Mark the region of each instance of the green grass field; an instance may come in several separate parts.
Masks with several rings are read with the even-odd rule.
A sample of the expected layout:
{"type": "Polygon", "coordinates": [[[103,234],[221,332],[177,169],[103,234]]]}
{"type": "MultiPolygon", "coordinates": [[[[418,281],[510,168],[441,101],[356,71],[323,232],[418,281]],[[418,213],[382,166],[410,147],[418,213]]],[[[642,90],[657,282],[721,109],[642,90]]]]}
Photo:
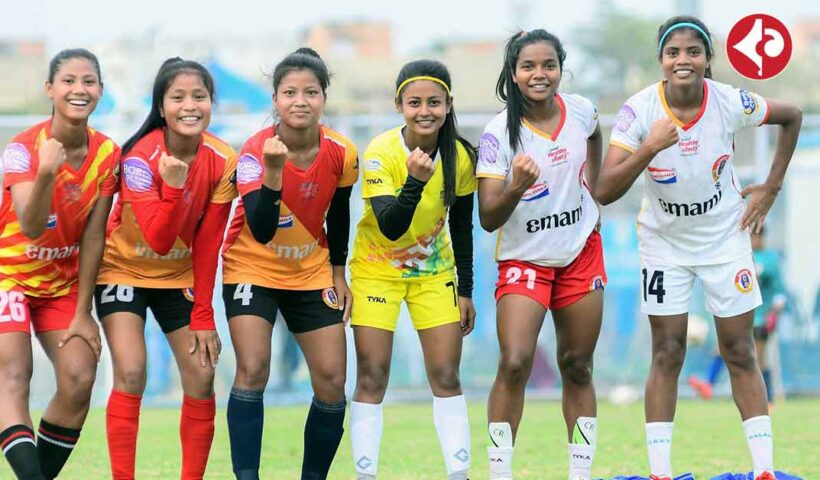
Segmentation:
{"type": "MultiPolygon", "coordinates": [[[[718,400],[711,402],[683,401],[679,404],[674,441],[673,464],[677,473],[692,471],[698,479],[706,479],[726,471],[749,471],[751,464],[737,412],[731,401],[718,400]]],[[[385,408],[385,422],[379,470],[380,479],[445,479],[443,462],[432,422],[431,404],[393,404],[385,408]]],[[[559,402],[528,402],[518,439],[514,463],[516,479],[566,479],[566,441],[559,402]]],[[[795,399],[777,406],[773,413],[777,468],[810,479],[820,479],[820,425],[817,420],[820,399],[795,399]]],[[[608,478],[618,474],[646,474],[646,453],[644,443],[643,412],[641,403],[618,408],[605,402],[599,409],[599,445],[593,472],[596,477],[608,478]]],[[[178,479],[180,452],[178,438],[178,409],[147,409],[142,412],[136,474],[137,479],[178,479]]],[[[266,409],[261,479],[298,479],[300,470],[302,429],[307,407],[281,407],[266,409]]],[[[104,428],[104,409],[93,409],[86,424],[81,440],[60,479],[97,479],[110,478],[104,428]]],[[[485,405],[474,401],[470,406],[472,425],[472,479],[487,479],[485,405]]],[[[232,479],[226,417],[223,409],[218,411],[216,433],[206,478],[232,479]]],[[[348,438],[346,434],[330,474],[329,479],[355,479],[348,438]]],[[[14,478],[4,461],[0,469],[0,478],[14,478]]]]}

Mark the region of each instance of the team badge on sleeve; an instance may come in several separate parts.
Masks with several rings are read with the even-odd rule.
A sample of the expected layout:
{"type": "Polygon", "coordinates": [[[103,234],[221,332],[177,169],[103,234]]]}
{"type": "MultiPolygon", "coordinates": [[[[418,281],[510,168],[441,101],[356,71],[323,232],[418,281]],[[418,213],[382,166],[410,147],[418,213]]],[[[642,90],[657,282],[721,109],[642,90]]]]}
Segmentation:
{"type": "Polygon", "coordinates": [[[323,300],[328,307],[335,309],[339,309],[338,297],[334,287],[330,287],[322,290],[322,296],[323,300]]]}
{"type": "Polygon", "coordinates": [[[479,145],[479,161],[493,164],[497,161],[500,144],[497,138],[490,133],[485,133],[481,135],[479,145]]]}
{"type": "Polygon", "coordinates": [[[30,169],[31,163],[31,156],[28,150],[24,145],[17,143],[10,143],[5,149],[3,155],[3,171],[9,173],[25,173],[30,169]]]}
{"type": "Polygon", "coordinates": [[[258,160],[253,155],[246,153],[241,156],[238,161],[236,175],[237,184],[242,185],[258,181],[262,175],[262,167],[258,160]]]}
{"type": "Polygon", "coordinates": [[[128,188],[135,192],[140,193],[147,192],[153,184],[154,179],[152,171],[146,162],[140,158],[136,157],[131,157],[123,160],[123,177],[128,188]]]}
{"type": "Polygon", "coordinates": [[[738,291],[742,293],[746,294],[750,293],[753,289],[753,284],[754,278],[752,272],[748,269],[742,269],[736,274],[735,281],[735,285],[738,291]]]}

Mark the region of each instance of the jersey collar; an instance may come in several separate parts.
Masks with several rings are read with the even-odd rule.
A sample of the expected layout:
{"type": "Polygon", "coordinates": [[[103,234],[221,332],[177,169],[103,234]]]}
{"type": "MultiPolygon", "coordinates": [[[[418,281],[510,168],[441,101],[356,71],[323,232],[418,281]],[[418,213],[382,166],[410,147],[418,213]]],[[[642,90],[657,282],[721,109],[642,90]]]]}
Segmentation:
{"type": "Polygon", "coordinates": [[[701,118],[704,115],[708,101],[708,84],[704,79],[703,86],[703,97],[699,112],[697,114],[690,122],[686,123],[683,122],[675,116],[668,104],[665,96],[664,81],[659,82],[658,87],[658,93],[663,107],[667,114],[673,121],[676,125],[686,131],[693,127],[701,118]]]}
{"type": "Polygon", "coordinates": [[[566,106],[560,95],[556,92],[555,99],[558,105],[560,113],[559,121],[554,131],[550,134],[539,129],[531,123],[526,118],[522,118],[522,123],[535,134],[541,137],[554,141],[556,141],[565,123],[566,117],[566,106]]]}

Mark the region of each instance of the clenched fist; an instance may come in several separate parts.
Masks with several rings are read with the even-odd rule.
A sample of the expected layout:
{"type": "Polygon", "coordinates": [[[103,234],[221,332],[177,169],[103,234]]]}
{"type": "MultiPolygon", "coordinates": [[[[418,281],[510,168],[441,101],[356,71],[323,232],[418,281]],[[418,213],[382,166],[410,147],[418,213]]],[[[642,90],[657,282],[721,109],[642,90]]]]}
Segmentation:
{"type": "Polygon", "coordinates": [[[423,182],[427,182],[432,176],[435,170],[435,164],[428,154],[417,147],[407,158],[407,167],[409,175],[423,182]]]}
{"type": "Polygon", "coordinates": [[[665,117],[653,123],[649,134],[645,142],[657,153],[677,143],[679,139],[676,125],[672,119],[668,117],[665,117]]]}
{"type": "Polygon", "coordinates": [[[288,150],[287,146],[280,140],[278,135],[271,138],[266,139],[263,146],[263,159],[266,169],[270,169],[279,170],[283,169],[285,162],[287,158],[288,150]]]}
{"type": "Polygon", "coordinates": [[[540,170],[535,161],[529,154],[519,154],[513,159],[512,166],[512,178],[508,187],[514,192],[523,193],[536,182],[540,175],[540,170]]]}
{"type": "Polygon", "coordinates": [[[50,138],[41,145],[38,151],[39,162],[38,169],[38,173],[41,172],[52,175],[55,175],[61,166],[65,163],[67,156],[64,148],[61,142],[53,138],[50,138]]]}
{"type": "Polygon", "coordinates": [[[184,162],[162,152],[158,166],[159,173],[163,181],[170,186],[176,188],[182,188],[187,178],[188,170],[188,165],[184,162]]]}

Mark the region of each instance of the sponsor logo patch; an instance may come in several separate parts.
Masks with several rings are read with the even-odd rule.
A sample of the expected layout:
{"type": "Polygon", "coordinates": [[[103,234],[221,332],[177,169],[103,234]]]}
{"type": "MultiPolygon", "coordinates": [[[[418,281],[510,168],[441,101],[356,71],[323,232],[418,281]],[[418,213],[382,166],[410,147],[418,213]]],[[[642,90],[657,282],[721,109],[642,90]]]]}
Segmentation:
{"type": "Polygon", "coordinates": [[[28,150],[24,145],[17,143],[10,143],[5,149],[3,155],[3,171],[9,173],[25,173],[31,168],[31,156],[28,150]]]}
{"type": "Polygon", "coordinates": [[[153,184],[154,180],[153,174],[150,168],[146,162],[140,158],[136,157],[131,157],[123,160],[123,176],[129,189],[135,192],[140,193],[147,192],[153,184]]]}
{"type": "Polygon", "coordinates": [[[55,229],[57,226],[57,215],[55,214],[50,214],[47,221],[46,228],[49,229],[55,229]]]}
{"type": "Polygon", "coordinates": [[[719,179],[731,155],[726,154],[721,156],[717,159],[713,165],[712,170],[712,175],[715,182],[719,181],[719,179]]]}
{"type": "Polygon", "coordinates": [[[263,170],[259,161],[253,155],[246,153],[239,158],[237,165],[236,178],[237,184],[243,185],[257,181],[261,178],[263,170]]]}
{"type": "Polygon", "coordinates": [[[616,115],[615,122],[615,128],[622,132],[626,132],[630,127],[636,118],[637,116],[633,109],[628,105],[624,104],[621,108],[616,115]]]}
{"type": "Polygon", "coordinates": [[[370,171],[376,171],[380,170],[382,165],[380,161],[378,160],[367,160],[365,164],[365,170],[370,171]]]}
{"type": "Polygon", "coordinates": [[[500,144],[497,138],[490,133],[483,133],[480,138],[479,145],[479,161],[493,164],[497,162],[500,144]]]}
{"type": "Polygon", "coordinates": [[[279,216],[278,225],[279,228],[287,228],[292,227],[294,222],[294,218],[293,214],[284,214],[286,215],[281,215],[279,216]]]}
{"type": "Polygon", "coordinates": [[[523,195],[522,194],[521,200],[527,202],[536,200],[540,198],[546,197],[549,193],[549,185],[546,181],[542,181],[536,183],[527,189],[523,195]]]}
{"type": "Polygon", "coordinates": [[[649,167],[647,169],[651,179],[657,183],[666,184],[673,184],[677,182],[677,177],[675,169],[668,169],[649,167]]]}

